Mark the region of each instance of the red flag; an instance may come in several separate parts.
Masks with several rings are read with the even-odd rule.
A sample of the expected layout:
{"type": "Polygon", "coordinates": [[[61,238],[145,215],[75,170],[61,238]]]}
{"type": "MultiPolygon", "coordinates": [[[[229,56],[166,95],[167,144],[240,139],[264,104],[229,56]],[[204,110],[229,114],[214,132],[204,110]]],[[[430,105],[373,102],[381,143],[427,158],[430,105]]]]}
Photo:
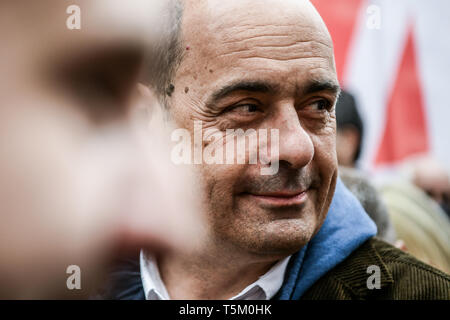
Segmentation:
{"type": "Polygon", "coordinates": [[[339,80],[343,81],[343,74],[347,60],[347,56],[352,38],[354,30],[356,26],[359,11],[362,4],[362,0],[313,0],[311,1],[326,23],[332,38],[334,47],[336,66],[339,80]]]}
{"type": "Polygon", "coordinates": [[[408,33],[406,45],[393,89],[391,93],[387,108],[386,121],[384,132],[375,162],[376,165],[394,163],[404,159],[409,156],[416,154],[424,153],[429,150],[429,139],[428,139],[422,89],[418,72],[412,28],[408,33]]]}

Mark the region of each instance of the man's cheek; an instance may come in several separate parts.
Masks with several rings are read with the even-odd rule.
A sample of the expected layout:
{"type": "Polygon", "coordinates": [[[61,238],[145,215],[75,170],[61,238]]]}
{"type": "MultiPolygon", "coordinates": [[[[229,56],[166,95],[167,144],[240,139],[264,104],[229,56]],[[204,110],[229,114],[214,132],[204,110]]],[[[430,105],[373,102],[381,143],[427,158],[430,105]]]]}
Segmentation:
{"type": "Polygon", "coordinates": [[[317,202],[324,205],[330,197],[332,197],[332,190],[335,177],[337,170],[337,162],[335,138],[332,134],[327,136],[316,136],[312,137],[313,142],[315,150],[314,160],[314,165],[319,174],[321,178],[321,184],[319,188],[317,198],[317,202]]]}
{"type": "Polygon", "coordinates": [[[321,171],[328,171],[332,172],[337,166],[336,138],[334,133],[330,134],[317,136],[313,136],[312,139],[314,145],[315,153],[315,160],[322,174],[325,173],[321,171]]]}
{"type": "Polygon", "coordinates": [[[204,164],[200,167],[203,183],[203,188],[207,201],[217,201],[217,200],[225,206],[231,205],[233,200],[234,188],[239,178],[242,174],[242,165],[213,164],[211,165],[204,164]]]}

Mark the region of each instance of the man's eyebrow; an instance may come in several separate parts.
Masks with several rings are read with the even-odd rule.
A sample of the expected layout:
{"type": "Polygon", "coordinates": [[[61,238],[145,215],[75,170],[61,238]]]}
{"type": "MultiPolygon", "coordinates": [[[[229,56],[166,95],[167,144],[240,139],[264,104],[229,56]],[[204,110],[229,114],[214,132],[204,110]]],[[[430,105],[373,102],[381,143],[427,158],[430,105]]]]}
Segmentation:
{"type": "Polygon", "coordinates": [[[313,80],[306,84],[301,90],[297,90],[303,95],[307,95],[323,91],[327,91],[339,96],[341,89],[339,83],[335,81],[331,80],[313,80]]]}
{"type": "Polygon", "coordinates": [[[208,100],[207,105],[210,105],[232,93],[239,91],[258,92],[262,93],[273,92],[277,91],[277,86],[264,81],[256,81],[240,80],[227,85],[214,92],[208,100]]]}

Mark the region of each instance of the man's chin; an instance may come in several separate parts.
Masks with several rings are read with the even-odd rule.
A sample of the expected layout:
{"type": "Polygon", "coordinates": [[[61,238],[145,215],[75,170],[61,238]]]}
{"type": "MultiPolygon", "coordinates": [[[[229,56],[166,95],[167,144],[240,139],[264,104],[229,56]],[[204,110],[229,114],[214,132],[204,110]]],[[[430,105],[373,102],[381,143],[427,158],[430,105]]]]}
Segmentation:
{"type": "Polygon", "coordinates": [[[293,254],[297,252],[310,241],[316,232],[316,221],[315,219],[307,221],[298,218],[296,219],[281,219],[273,221],[260,225],[256,230],[254,229],[246,235],[242,234],[239,238],[240,246],[243,247],[251,253],[261,256],[261,255],[284,257],[293,254]]]}

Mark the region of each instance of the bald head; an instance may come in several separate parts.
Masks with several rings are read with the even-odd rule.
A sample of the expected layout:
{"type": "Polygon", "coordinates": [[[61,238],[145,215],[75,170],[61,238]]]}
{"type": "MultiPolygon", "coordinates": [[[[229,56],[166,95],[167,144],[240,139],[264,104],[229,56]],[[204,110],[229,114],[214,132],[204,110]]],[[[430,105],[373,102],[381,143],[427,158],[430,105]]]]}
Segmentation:
{"type": "MultiPolygon", "coordinates": [[[[309,1],[303,0],[235,0],[228,1],[212,0],[193,1],[187,0],[185,4],[185,9],[183,23],[183,40],[189,43],[205,46],[203,35],[209,40],[216,40],[223,41],[219,49],[233,40],[245,40],[256,34],[258,37],[284,35],[272,41],[281,46],[289,41],[283,31],[292,31],[292,40],[303,40],[308,39],[321,41],[325,44],[331,46],[331,40],[327,30],[321,18],[309,1]]],[[[207,43],[212,45],[217,43],[207,43]]]]}

